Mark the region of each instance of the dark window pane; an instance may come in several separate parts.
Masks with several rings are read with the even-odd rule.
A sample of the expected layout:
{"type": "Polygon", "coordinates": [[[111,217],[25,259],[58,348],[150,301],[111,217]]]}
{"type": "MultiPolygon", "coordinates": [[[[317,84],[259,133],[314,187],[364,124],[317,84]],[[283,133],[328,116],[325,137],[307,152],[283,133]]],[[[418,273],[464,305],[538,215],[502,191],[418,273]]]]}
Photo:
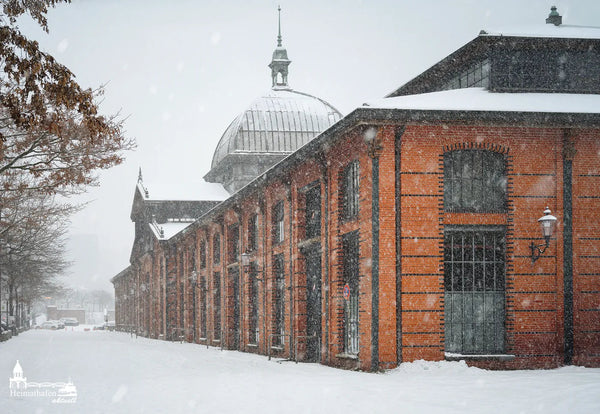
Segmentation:
{"type": "Polygon", "coordinates": [[[503,154],[485,150],[477,150],[456,150],[444,154],[444,206],[447,211],[482,212],[498,212],[506,210],[506,161],[503,154]]]}
{"type": "Polygon", "coordinates": [[[342,171],[341,184],[342,195],[341,199],[342,205],[342,217],[347,220],[355,218],[358,214],[359,208],[359,166],[358,161],[353,161],[342,171]]]}

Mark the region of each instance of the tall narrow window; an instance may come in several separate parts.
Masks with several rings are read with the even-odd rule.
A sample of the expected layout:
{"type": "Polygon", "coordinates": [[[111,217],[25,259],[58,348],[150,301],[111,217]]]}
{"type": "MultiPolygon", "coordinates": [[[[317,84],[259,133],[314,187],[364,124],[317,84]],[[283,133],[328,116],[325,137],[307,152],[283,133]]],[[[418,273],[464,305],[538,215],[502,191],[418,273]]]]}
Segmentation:
{"type": "Polygon", "coordinates": [[[248,250],[252,252],[258,250],[258,215],[254,214],[249,218],[248,223],[248,250]]]}
{"type": "Polygon", "coordinates": [[[344,338],[344,352],[351,355],[357,355],[359,351],[359,243],[358,232],[353,232],[343,236],[343,279],[344,285],[343,289],[348,292],[344,292],[344,318],[343,322],[344,338]]]}
{"type": "Polygon", "coordinates": [[[206,268],[206,241],[204,240],[202,240],[200,244],[200,268],[202,269],[206,268]]]}
{"type": "MultiPolygon", "coordinates": [[[[166,267],[165,260],[162,256],[160,259],[160,279],[161,277],[160,286],[160,310],[159,314],[163,315],[166,313],[165,304],[165,296],[166,274],[166,267]]],[[[164,335],[162,320],[161,321],[161,326],[160,330],[164,335]]]]}
{"type": "Polygon", "coordinates": [[[306,238],[309,239],[320,236],[321,232],[321,195],[319,186],[315,186],[307,191],[305,195],[306,202],[305,215],[305,228],[306,238]]]}
{"type": "Polygon", "coordinates": [[[197,270],[196,257],[196,252],[194,248],[191,248],[190,251],[190,264],[189,262],[190,268],[190,275],[195,271],[197,270]]]}
{"type": "Polygon", "coordinates": [[[356,160],[348,164],[342,173],[341,181],[342,197],[342,215],[343,219],[348,220],[354,219],[358,216],[359,206],[359,162],[356,160]]]}
{"type": "Polygon", "coordinates": [[[259,290],[256,263],[252,262],[250,266],[250,313],[249,336],[249,343],[253,344],[257,344],[259,341],[259,323],[258,321],[259,317],[258,313],[259,305],[259,290]]]}
{"type": "Polygon", "coordinates": [[[273,220],[273,232],[272,230],[273,238],[273,243],[276,244],[280,243],[284,241],[285,234],[284,229],[284,208],[283,201],[279,201],[273,208],[272,214],[273,220]]]}
{"type": "Polygon", "coordinates": [[[216,265],[220,263],[220,236],[218,233],[214,235],[213,240],[213,261],[216,265]]]}
{"type": "Polygon", "coordinates": [[[470,149],[450,151],[444,154],[444,206],[446,211],[467,212],[505,212],[507,208],[507,191],[506,162],[505,155],[500,153],[486,150],[470,149]]]}
{"type": "Polygon", "coordinates": [[[213,339],[217,340],[221,340],[221,278],[219,272],[215,272],[213,278],[213,339]]]}
{"type": "Polygon", "coordinates": [[[284,262],[283,254],[279,254],[274,257],[274,274],[275,278],[274,303],[274,335],[274,345],[281,346],[284,344],[285,325],[285,285],[284,262]]]}
{"type": "Polygon", "coordinates": [[[505,317],[505,230],[500,227],[479,227],[458,226],[445,230],[444,238],[445,326],[445,351],[466,354],[491,354],[504,352],[505,333],[504,329],[505,317]]]}
{"type": "Polygon", "coordinates": [[[228,258],[229,263],[233,263],[239,261],[239,226],[237,224],[229,226],[228,231],[228,258]]]}
{"type": "Polygon", "coordinates": [[[202,275],[199,280],[199,285],[201,297],[200,306],[200,338],[207,338],[207,294],[206,277],[202,275]]]}
{"type": "MultiPolygon", "coordinates": [[[[184,324],[185,305],[184,296],[184,277],[186,276],[184,270],[184,256],[182,251],[179,256],[179,264],[178,268],[179,278],[179,328],[183,330],[184,324]]],[[[178,335],[182,335],[179,332],[178,335]]]]}

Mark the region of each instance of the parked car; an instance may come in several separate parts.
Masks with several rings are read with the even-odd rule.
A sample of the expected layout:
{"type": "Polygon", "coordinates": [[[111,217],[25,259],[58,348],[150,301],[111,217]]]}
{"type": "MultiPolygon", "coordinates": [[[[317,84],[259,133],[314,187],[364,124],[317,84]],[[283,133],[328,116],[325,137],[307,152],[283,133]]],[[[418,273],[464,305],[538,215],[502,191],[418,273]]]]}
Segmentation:
{"type": "Polygon", "coordinates": [[[78,326],[79,324],[78,320],[76,318],[72,317],[67,317],[65,318],[61,318],[61,320],[65,326],[78,326]]]}
{"type": "Polygon", "coordinates": [[[42,323],[39,327],[41,329],[46,329],[55,330],[59,329],[59,325],[58,325],[57,321],[55,321],[49,320],[51,321],[46,321],[42,323]]]}
{"type": "Polygon", "coordinates": [[[57,325],[57,329],[64,329],[65,325],[62,321],[58,320],[51,320],[46,322],[52,322],[56,324],[57,325]]]}
{"type": "Polygon", "coordinates": [[[115,322],[116,321],[107,321],[109,322],[105,322],[100,325],[95,325],[93,328],[93,330],[105,330],[114,331],[116,327],[115,322]]]}

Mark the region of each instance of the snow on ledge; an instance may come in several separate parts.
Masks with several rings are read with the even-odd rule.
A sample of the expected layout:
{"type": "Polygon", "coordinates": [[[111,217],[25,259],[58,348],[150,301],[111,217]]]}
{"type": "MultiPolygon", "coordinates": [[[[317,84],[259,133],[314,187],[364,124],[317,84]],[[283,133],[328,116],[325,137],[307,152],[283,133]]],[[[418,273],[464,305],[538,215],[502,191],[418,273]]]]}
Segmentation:
{"type": "Polygon", "coordinates": [[[600,95],[592,94],[544,93],[517,93],[491,92],[482,88],[466,88],[413,95],[401,96],[381,99],[365,103],[367,107],[386,109],[425,110],[472,111],[534,112],[553,113],[585,113],[596,114],[600,113],[600,95]]]}
{"type": "Polygon", "coordinates": [[[445,358],[452,361],[459,360],[493,359],[502,360],[511,360],[515,358],[515,355],[509,354],[465,354],[453,353],[445,352],[445,358]]]}

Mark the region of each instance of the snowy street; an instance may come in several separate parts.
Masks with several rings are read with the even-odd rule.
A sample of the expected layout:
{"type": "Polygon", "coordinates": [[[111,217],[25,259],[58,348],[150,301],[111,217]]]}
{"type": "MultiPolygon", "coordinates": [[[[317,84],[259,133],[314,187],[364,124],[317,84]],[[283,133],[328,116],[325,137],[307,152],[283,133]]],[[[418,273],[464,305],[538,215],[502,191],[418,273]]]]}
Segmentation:
{"type": "Polygon", "coordinates": [[[100,331],[84,331],[81,326],[65,331],[28,331],[0,345],[0,370],[4,385],[0,386],[1,413],[151,413],[199,412],[204,413],[326,412],[335,413],[553,413],[600,413],[600,369],[573,367],[544,371],[493,372],[470,368],[461,363],[416,362],[382,374],[351,372],[313,364],[268,361],[266,357],[184,343],[174,343],[132,337],[123,333],[100,331]],[[66,382],[70,379],[77,389],[77,402],[70,404],[53,404],[48,397],[10,397],[9,382],[17,359],[28,382],[66,382]]]}

